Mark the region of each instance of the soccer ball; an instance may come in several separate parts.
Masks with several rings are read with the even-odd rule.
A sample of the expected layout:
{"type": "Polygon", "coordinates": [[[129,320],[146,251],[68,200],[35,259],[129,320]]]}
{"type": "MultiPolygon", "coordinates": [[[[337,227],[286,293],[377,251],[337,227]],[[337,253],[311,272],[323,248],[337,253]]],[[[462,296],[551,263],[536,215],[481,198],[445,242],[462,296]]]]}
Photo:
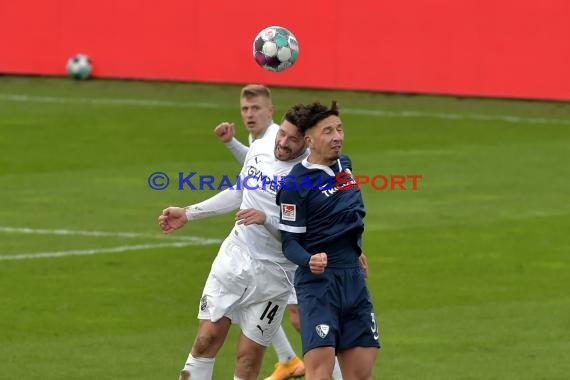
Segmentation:
{"type": "Polygon", "coordinates": [[[263,68],[269,71],[278,72],[286,70],[292,66],[297,59],[299,51],[298,43],[296,38],[288,29],[278,26],[270,26],[258,33],[254,40],[253,47],[253,55],[256,62],[263,68]]]}
{"type": "Polygon", "coordinates": [[[67,65],[67,72],[70,77],[76,79],[87,79],[91,74],[93,67],[91,60],[87,55],[83,54],[77,54],[68,59],[67,65]]]}

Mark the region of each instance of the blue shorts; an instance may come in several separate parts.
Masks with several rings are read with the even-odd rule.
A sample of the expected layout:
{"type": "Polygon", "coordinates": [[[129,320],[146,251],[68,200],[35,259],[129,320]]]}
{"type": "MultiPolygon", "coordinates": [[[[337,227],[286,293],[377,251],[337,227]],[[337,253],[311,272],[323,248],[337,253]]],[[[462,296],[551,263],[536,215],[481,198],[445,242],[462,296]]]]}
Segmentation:
{"type": "Polygon", "coordinates": [[[297,294],[300,319],[303,351],[304,354],[313,348],[322,347],[335,347],[336,352],[355,347],[380,347],[379,332],[372,303],[362,270],[358,268],[326,268],[324,273],[320,275],[312,274],[308,268],[298,267],[295,277],[295,286],[297,294]]]}

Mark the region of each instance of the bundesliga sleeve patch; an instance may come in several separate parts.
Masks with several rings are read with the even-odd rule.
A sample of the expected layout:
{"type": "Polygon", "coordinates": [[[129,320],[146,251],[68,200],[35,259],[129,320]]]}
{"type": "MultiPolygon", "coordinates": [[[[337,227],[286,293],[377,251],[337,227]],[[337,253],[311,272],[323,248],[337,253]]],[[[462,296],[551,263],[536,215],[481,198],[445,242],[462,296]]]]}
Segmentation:
{"type": "Polygon", "coordinates": [[[294,204],[288,204],[284,203],[282,204],[281,205],[281,216],[282,220],[287,221],[292,221],[292,222],[296,221],[296,205],[294,204]]]}

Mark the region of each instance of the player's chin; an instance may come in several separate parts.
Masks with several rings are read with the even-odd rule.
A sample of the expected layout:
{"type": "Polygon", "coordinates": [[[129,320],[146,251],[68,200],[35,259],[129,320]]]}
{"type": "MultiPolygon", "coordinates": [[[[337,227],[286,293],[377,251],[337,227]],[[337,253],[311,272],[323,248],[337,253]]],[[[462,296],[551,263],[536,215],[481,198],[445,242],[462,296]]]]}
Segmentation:
{"type": "Polygon", "coordinates": [[[253,122],[249,122],[251,123],[247,123],[246,126],[249,131],[253,133],[255,133],[259,132],[260,128],[259,128],[257,123],[253,122]]]}
{"type": "Polygon", "coordinates": [[[290,156],[290,155],[283,153],[276,153],[275,156],[278,160],[283,161],[289,161],[291,159],[290,156]]]}
{"type": "Polygon", "coordinates": [[[278,146],[276,146],[274,150],[275,157],[279,160],[282,161],[287,161],[292,159],[293,157],[293,155],[291,151],[284,149],[283,149],[278,146]]]}
{"type": "Polygon", "coordinates": [[[339,151],[335,152],[333,151],[328,158],[329,158],[329,160],[333,161],[339,159],[341,155],[341,152],[339,151]]]}

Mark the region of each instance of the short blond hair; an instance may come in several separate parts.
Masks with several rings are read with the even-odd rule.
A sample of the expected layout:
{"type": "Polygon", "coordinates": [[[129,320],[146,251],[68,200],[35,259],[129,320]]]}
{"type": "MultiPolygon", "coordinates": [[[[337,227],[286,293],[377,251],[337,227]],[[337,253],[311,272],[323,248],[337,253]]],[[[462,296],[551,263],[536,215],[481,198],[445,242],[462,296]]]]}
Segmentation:
{"type": "Polygon", "coordinates": [[[271,92],[269,88],[263,85],[255,84],[250,84],[242,88],[241,93],[241,98],[246,98],[260,96],[266,97],[271,103],[271,92]]]}

